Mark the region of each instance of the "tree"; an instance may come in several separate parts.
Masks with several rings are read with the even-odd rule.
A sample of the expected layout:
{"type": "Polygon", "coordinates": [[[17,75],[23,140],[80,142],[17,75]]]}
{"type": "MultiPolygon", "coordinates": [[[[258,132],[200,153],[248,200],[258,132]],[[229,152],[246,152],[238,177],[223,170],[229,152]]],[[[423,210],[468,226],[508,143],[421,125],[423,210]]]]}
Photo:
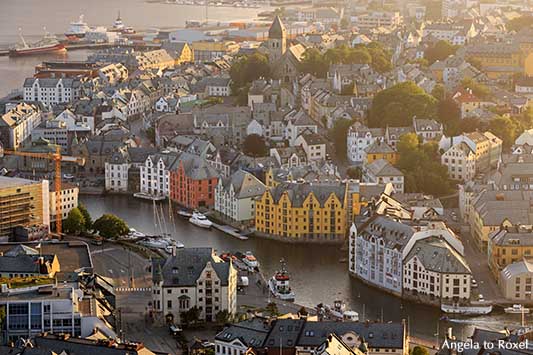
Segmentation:
{"type": "Polygon", "coordinates": [[[498,118],[491,120],[489,124],[488,130],[501,139],[503,140],[502,145],[504,149],[511,147],[520,132],[519,129],[519,124],[514,120],[510,118],[506,117],[498,117],[498,118]]]}
{"type": "Polygon", "coordinates": [[[254,54],[241,56],[234,61],[230,69],[230,74],[234,87],[238,89],[260,78],[270,78],[271,75],[269,61],[267,56],[256,51],[254,54]]]}
{"type": "Polygon", "coordinates": [[[421,118],[435,118],[437,113],[437,99],[427,93],[413,82],[407,81],[396,85],[380,92],[374,96],[371,109],[369,114],[368,123],[370,127],[403,126],[408,126],[412,124],[412,120],[414,116],[421,118]]]}
{"type": "Polygon", "coordinates": [[[125,235],[129,232],[129,229],[125,222],[120,218],[114,215],[110,214],[104,214],[93,223],[93,229],[99,233],[101,237],[110,238],[116,238],[120,236],[125,235]]]}
{"type": "Polygon", "coordinates": [[[489,87],[483,84],[479,83],[475,81],[470,78],[466,78],[462,80],[462,86],[466,89],[470,89],[474,95],[481,99],[489,99],[492,95],[490,90],[489,87]]]}
{"type": "Polygon", "coordinates": [[[229,314],[228,310],[225,309],[220,311],[217,314],[216,312],[215,318],[216,322],[220,324],[224,324],[230,321],[230,312],[229,314]]]}
{"type": "Polygon", "coordinates": [[[155,129],[154,127],[150,127],[146,129],[146,135],[150,142],[155,145],[156,143],[156,138],[155,129]]]}
{"type": "Polygon", "coordinates": [[[298,314],[301,317],[299,318],[304,318],[308,316],[308,312],[306,308],[303,306],[299,309],[298,314]]]}
{"type": "Polygon", "coordinates": [[[268,303],[265,309],[266,312],[273,316],[277,316],[279,313],[277,305],[275,302],[271,302],[269,303],[268,303]]]}
{"type": "Polygon", "coordinates": [[[527,27],[531,27],[533,24],[533,16],[529,15],[522,15],[522,16],[515,18],[514,18],[507,22],[506,27],[507,31],[515,31],[517,32],[527,27]]]}
{"type": "Polygon", "coordinates": [[[256,134],[252,134],[245,137],[243,144],[242,149],[245,154],[254,157],[262,157],[267,155],[268,151],[265,141],[264,137],[256,134]]]}
{"type": "Polygon", "coordinates": [[[424,56],[427,60],[429,65],[430,65],[439,60],[440,61],[445,59],[449,56],[456,53],[458,46],[455,46],[444,40],[441,40],[434,44],[436,45],[430,47],[425,51],[424,56]]]}
{"type": "Polygon", "coordinates": [[[414,133],[409,133],[400,137],[398,144],[398,151],[400,155],[398,167],[404,175],[405,179],[405,188],[406,192],[421,192],[432,195],[441,196],[450,193],[451,189],[451,182],[448,176],[447,168],[440,164],[440,156],[438,152],[438,146],[435,142],[422,144],[420,138],[414,133]]]}
{"type": "Polygon", "coordinates": [[[332,128],[328,133],[330,139],[334,146],[336,155],[339,160],[344,161],[347,159],[347,137],[348,131],[350,127],[354,122],[353,120],[341,119],[335,121],[332,128]]]}
{"type": "Polygon", "coordinates": [[[74,208],[69,212],[67,217],[63,223],[63,228],[66,233],[78,234],[85,230],[85,220],[83,215],[78,208],[74,208]]]}
{"type": "Polygon", "coordinates": [[[361,167],[352,167],[354,166],[347,168],[347,176],[351,179],[356,179],[361,180],[362,178],[362,172],[361,167]]]}
{"type": "Polygon", "coordinates": [[[314,48],[311,48],[305,51],[300,66],[300,71],[305,73],[309,73],[316,77],[322,78],[326,77],[329,65],[328,63],[318,49],[314,48]]]}
{"type": "Polygon", "coordinates": [[[186,311],[181,312],[180,315],[180,319],[181,323],[185,326],[198,322],[200,316],[200,312],[199,307],[195,306],[190,308],[186,311]]]}
{"type": "Polygon", "coordinates": [[[453,136],[462,133],[460,128],[461,118],[461,112],[460,108],[456,102],[451,97],[447,97],[441,100],[440,100],[437,106],[437,120],[443,124],[446,136],[453,136]]]}
{"type": "Polygon", "coordinates": [[[411,355],[429,355],[429,351],[424,347],[419,346],[415,346],[411,351],[411,355]]]}
{"type": "Polygon", "coordinates": [[[78,207],[79,211],[80,211],[84,218],[85,230],[91,230],[93,222],[89,212],[84,204],[80,203],[78,207]]]}
{"type": "Polygon", "coordinates": [[[431,95],[440,101],[444,100],[446,96],[446,93],[444,85],[440,84],[436,84],[433,89],[431,93],[431,95]]]}

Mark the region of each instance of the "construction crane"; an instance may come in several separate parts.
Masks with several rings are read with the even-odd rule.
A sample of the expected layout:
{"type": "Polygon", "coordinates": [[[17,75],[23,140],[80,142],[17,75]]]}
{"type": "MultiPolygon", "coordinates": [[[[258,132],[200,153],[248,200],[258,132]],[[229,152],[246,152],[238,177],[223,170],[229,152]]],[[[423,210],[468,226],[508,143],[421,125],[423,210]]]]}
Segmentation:
{"type": "Polygon", "coordinates": [[[85,162],[83,158],[68,156],[63,156],[61,153],[61,147],[57,146],[55,152],[45,153],[37,153],[8,150],[3,149],[2,145],[0,143],[0,159],[5,155],[11,155],[35,158],[51,160],[55,162],[54,186],[55,190],[56,224],[56,233],[61,236],[62,230],[62,217],[61,194],[62,187],[61,162],[72,162],[83,166],[85,162]]]}

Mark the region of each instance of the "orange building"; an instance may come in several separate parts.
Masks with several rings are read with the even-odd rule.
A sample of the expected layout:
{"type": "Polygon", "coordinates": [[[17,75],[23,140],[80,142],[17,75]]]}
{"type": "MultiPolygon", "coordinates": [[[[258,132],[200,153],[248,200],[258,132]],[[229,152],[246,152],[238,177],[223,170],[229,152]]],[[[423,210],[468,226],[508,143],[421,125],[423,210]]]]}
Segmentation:
{"type": "Polygon", "coordinates": [[[215,188],[218,182],[218,175],[215,169],[210,165],[205,160],[198,156],[183,152],[170,169],[170,198],[175,202],[182,206],[192,209],[203,207],[210,207],[214,206],[215,196],[215,188]]]}

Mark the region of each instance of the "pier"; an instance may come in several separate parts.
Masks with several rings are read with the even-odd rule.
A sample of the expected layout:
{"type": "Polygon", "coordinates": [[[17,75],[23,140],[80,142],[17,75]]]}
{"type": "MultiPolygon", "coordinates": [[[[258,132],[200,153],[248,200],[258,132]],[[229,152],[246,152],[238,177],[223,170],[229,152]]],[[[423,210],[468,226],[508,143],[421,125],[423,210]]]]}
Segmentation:
{"type": "Polygon", "coordinates": [[[221,225],[214,222],[212,222],[212,227],[226,234],[238,239],[243,240],[247,240],[250,238],[249,237],[243,234],[237,229],[231,226],[227,225],[221,225]]]}
{"type": "MultiPolygon", "coordinates": [[[[115,48],[132,48],[141,50],[144,49],[157,49],[161,48],[161,44],[155,43],[145,43],[125,44],[103,43],[73,43],[71,44],[65,44],[65,48],[69,51],[86,49],[93,50],[115,48]]],[[[4,48],[0,50],[0,56],[8,56],[10,51],[9,49],[4,48]]]]}

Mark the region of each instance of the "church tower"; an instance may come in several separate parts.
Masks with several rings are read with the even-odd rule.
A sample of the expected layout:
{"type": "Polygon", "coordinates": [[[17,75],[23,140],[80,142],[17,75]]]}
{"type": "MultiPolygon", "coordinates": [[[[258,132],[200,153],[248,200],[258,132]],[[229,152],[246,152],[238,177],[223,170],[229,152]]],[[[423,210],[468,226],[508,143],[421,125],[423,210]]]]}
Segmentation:
{"type": "Polygon", "coordinates": [[[287,36],[285,27],[282,22],[278,15],[276,16],[269,30],[269,38],[267,42],[268,49],[269,53],[269,58],[271,63],[275,63],[279,61],[285,53],[287,46],[287,36]]]}

